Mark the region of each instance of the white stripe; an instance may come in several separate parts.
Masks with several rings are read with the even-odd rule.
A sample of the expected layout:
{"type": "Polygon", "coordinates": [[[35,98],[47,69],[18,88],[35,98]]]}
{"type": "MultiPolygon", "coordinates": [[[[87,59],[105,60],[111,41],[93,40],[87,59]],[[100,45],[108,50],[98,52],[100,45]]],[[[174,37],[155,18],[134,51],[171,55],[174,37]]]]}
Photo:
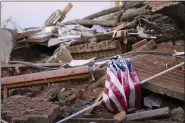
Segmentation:
{"type": "MultiPolygon", "coordinates": [[[[110,101],[109,97],[105,94],[103,92],[104,96],[103,94],[103,99],[106,105],[109,110],[113,111],[113,109],[110,103],[110,101]]],[[[106,79],[105,83],[105,87],[109,89],[110,89],[110,81],[109,83],[106,79]]]]}
{"type": "Polygon", "coordinates": [[[128,80],[130,89],[129,98],[129,108],[134,108],[135,106],[135,89],[134,84],[130,75],[130,73],[128,70],[127,74],[128,72],[128,80]]]}
{"type": "MultiPolygon", "coordinates": [[[[109,96],[115,104],[117,107],[119,111],[123,111],[123,109],[120,103],[117,99],[117,98],[114,94],[111,89],[110,84],[106,84],[105,86],[107,88],[109,89],[109,95],[108,93],[109,96]],[[108,85],[110,86],[106,86],[107,85],[108,85]]],[[[110,83],[107,81],[106,81],[106,83],[110,83]]]]}
{"type": "Polygon", "coordinates": [[[111,79],[110,79],[112,83],[116,86],[122,95],[125,101],[126,107],[127,105],[127,101],[126,96],[124,90],[123,85],[121,85],[119,81],[116,77],[110,70],[110,68],[107,68],[107,71],[111,79]]]}
{"type": "Polygon", "coordinates": [[[110,81],[109,83],[106,79],[105,83],[105,87],[110,88],[110,81]]]}
{"type": "Polygon", "coordinates": [[[123,109],[120,103],[117,99],[115,95],[114,94],[110,88],[109,92],[109,96],[114,103],[117,107],[120,112],[124,110],[123,109]]]}
{"type": "Polygon", "coordinates": [[[113,109],[110,103],[110,100],[108,96],[104,93],[103,94],[103,99],[105,103],[107,108],[111,111],[113,112],[113,109]]]}

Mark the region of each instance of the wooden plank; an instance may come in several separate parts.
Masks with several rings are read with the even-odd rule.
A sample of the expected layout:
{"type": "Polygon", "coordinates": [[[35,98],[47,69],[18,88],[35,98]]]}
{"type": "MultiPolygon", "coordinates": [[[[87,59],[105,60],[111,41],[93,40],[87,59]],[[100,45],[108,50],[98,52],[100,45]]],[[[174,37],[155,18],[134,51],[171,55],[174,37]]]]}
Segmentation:
{"type": "Polygon", "coordinates": [[[45,27],[48,26],[56,25],[57,22],[61,22],[65,17],[68,12],[69,12],[72,7],[73,7],[71,3],[66,4],[68,5],[62,10],[64,11],[58,10],[52,13],[48,19],[46,20],[44,25],[45,27]]]}
{"type": "Polygon", "coordinates": [[[62,14],[65,15],[70,11],[73,6],[71,3],[68,3],[66,7],[63,9],[62,14]]]}
{"type": "Polygon", "coordinates": [[[103,10],[97,13],[95,13],[84,18],[85,19],[92,19],[105,15],[118,11],[122,8],[119,6],[120,7],[115,7],[107,9],[108,10],[103,10]]]}
{"type": "Polygon", "coordinates": [[[17,35],[17,39],[25,38],[26,37],[30,36],[34,34],[42,31],[42,29],[29,29],[31,30],[22,31],[24,32],[19,32],[17,35]]]}
{"type": "Polygon", "coordinates": [[[5,86],[8,88],[16,88],[23,87],[32,86],[44,84],[49,83],[57,83],[64,82],[68,80],[73,80],[77,79],[88,78],[89,76],[89,74],[85,73],[83,74],[73,75],[61,77],[47,79],[32,81],[25,82],[19,83],[15,83],[7,85],[5,86]]]}
{"type": "MultiPolygon", "coordinates": [[[[151,110],[140,112],[138,112],[130,114],[125,115],[125,117],[123,121],[122,122],[124,123],[128,123],[132,122],[135,123],[135,122],[132,121],[136,121],[136,123],[143,123],[142,122],[144,121],[140,122],[137,122],[137,120],[145,120],[162,117],[169,116],[170,112],[169,108],[168,107],[164,107],[166,108],[163,108],[151,110]]],[[[109,119],[93,118],[73,118],[72,120],[88,121],[91,122],[89,121],[94,122],[110,122],[108,121],[112,122],[110,123],[115,122],[117,123],[121,121],[119,121],[115,119],[109,119]]]]}
{"type": "Polygon", "coordinates": [[[72,75],[76,75],[86,73],[88,73],[88,66],[81,66],[83,67],[78,67],[66,69],[62,69],[50,71],[35,73],[22,75],[7,77],[1,79],[2,81],[2,85],[5,85],[19,83],[23,82],[34,81],[44,79],[44,80],[46,79],[60,77],[68,76],[72,75]]]}
{"type": "Polygon", "coordinates": [[[82,38],[82,36],[80,35],[66,35],[68,36],[64,36],[58,37],[58,39],[63,40],[78,39],[82,38]]]}
{"type": "Polygon", "coordinates": [[[5,85],[4,87],[3,94],[3,98],[5,101],[8,97],[8,89],[5,85]]]}
{"type": "Polygon", "coordinates": [[[146,44],[147,44],[147,40],[145,39],[142,40],[132,45],[132,49],[135,50],[135,49],[140,47],[146,44]]]}
{"type": "Polygon", "coordinates": [[[26,39],[26,42],[43,42],[48,41],[51,37],[52,34],[44,31],[38,33],[36,33],[30,36],[26,39]]]}
{"type": "Polygon", "coordinates": [[[137,120],[142,120],[150,118],[154,118],[158,117],[169,116],[169,109],[170,108],[167,107],[163,108],[152,110],[140,112],[135,113],[126,115],[125,121],[126,120],[130,120],[128,121],[137,120]]]}
{"type": "MultiPolygon", "coordinates": [[[[15,67],[22,68],[29,68],[32,66],[25,64],[5,64],[7,65],[2,65],[1,69],[2,67],[2,70],[5,70],[9,68],[17,68],[15,67]]],[[[44,67],[58,67],[64,65],[63,63],[36,63],[35,65],[41,66],[44,67]]]]}
{"type": "Polygon", "coordinates": [[[121,123],[126,117],[126,112],[124,111],[122,111],[120,112],[115,115],[114,114],[114,119],[119,120],[115,123],[121,123]]]}
{"type": "Polygon", "coordinates": [[[69,21],[68,21],[63,24],[79,24],[85,26],[89,26],[98,25],[108,27],[117,26],[118,25],[117,20],[95,20],[81,19],[77,19],[69,21]]]}

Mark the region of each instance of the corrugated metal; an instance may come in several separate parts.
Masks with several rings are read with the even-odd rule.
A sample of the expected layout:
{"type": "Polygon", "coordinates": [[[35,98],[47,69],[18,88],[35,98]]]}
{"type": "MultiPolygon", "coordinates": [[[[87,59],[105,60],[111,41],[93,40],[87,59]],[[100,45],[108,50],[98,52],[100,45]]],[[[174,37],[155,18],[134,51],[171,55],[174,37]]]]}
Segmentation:
{"type": "MultiPolygon", "coordinates": [[[[155,79],[154,79],[148,84],[143,85],[143,87],[157,93],[163,94],[182,100],[184,99],[184,71],[180,68],[179,68],[162,75],[155,79]]],[[[138,73],[139,77],[141,81],[164,70],[178,64],[176,58],[174,57],[169,56],[149,55],[139,55],[132,58],[131,57],[131,62],[132,62],[135,68],[138,73]]],[[[161,45],[160,47],[160,44],[156,50],[155,48],[155,51],[168,52],[173,52],[173,51],[175,48],[178,52],[183,51],[184,51],[184,48],[179,46],[161,45]]]]}

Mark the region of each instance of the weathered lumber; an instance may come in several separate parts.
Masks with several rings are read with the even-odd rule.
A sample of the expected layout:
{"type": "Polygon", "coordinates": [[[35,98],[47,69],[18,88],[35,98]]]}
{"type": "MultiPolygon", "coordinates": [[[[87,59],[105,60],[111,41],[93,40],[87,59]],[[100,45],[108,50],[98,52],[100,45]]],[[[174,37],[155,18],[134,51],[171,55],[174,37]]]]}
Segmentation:
{"type": "Polygon", "coordinates": [[[146,44],[147,44],[147,40],[145,39],[142,40],[132,45],[132,49],[134,50],[146,44]]]}
{"type": "Polygon", "coordinates": [[[144,13],[148,13],[149,11],[150,10],[146,9],[146,6],[143,6],[143,7],[136,9],[129,9],[125,11],[122,15],[120,19],[122,21],[130,20],[139,15],[140,14],[144,13]]]}
{"type": "Polygon", "coordinates": [[[126,116],[126,112],[124,111],[122,111],[120,112],[115,115],[114,114],[114,119],[119,120],[115,123],[120,123],[124,120],[126,116]]]}
{"type": "Polygon", "coordinates": [[[57,38],[50,38],[47,44],[48,47],[50,47],[61,44],[62,43],[68,42],[75,43],[80,43],[78,44],[83,43],[85,43],[86,42],[83,37],[82,35],[70,35],[66,36],[60,36],[57,38]],[[75,39],[75,41],[70,41],[73,39],[75,39]]]}
{"type": "Polygon", "coordinates": [[[124,10],[131,8],[139,8],[144,5],[143,2],[144,1],[137,1],[139,2],[133,1],[125,1],[124,6],[123,4],[123,9],[126,9],[124,10]]]}
{"type": "Polygon", "coordinates": [[[14,88],[24,87],[31,86],[39,85],[43,84],[52,83],[62,82],[70,80],[74,80],[78,79],[87,78],[89,77],[89,74],[87,73],[82,73],[84,74],[72,75],[66,76],[54,78],[44,79],[43,80],[31,81],[27,82],[15,83],[7,85],[3,85],[4,90],[3,91],[3,96],[5,101],[8,97],[8,93],[9,89],[14,88]]]}
{"type": "Polygon", "coordinates": [[[105,15],[115,12],[120,10],[122,8],[119,6],[111,8],[110,8],[106,10],[103,10],[97,13],[95,13],[84,18],[82,19],[92,19],[105,15]]]}
{"type": "Polygon", "coordinates": [[[71,3],[67,4],[67,5],[63,10],[63,11],[58,10],[52,13],[49,18],[45,21],[44,27],[49,26],[56,25],[57,22],[61,22],[65,17],[66,15],[72,7],[73,7],[71,3]]]}
{"type": "Polygon", "coordinates": [[[1,79],[2,81],[2,85],[6,85],[18,83],[23,83],[33,81],[41,80],[45,80],[51,78],[63,77],[65,76],[76,75],[86,73],[88,73],[88,66],[83,66],[81,67],[77,67],[73,68],[65,69],[56,70],[43,72],[28,74],[15,76],[7,77],[1,79]]]}
{"type": "MultiPolygon", "coordinates": [[[[27,68],[32,67],[30,65],[22,64],[5,64],[7,65],[2,65],[2,70],[5,70],[9,68],[17,68],[15,67],[22,68],[27,68]]],[[[63,63],[38,63],[34,64],[42,67],[56,67],[64,65],[63,63]]]]}
{"type": "MultiPolygon", "coordinates": [[[[169,116],[169,114],[170,112],[168,107],[164,107],[166,108],[163,108],[152,110],[140,112],[134,113],[133,114],[129,114],[125,115],[125,117],[123,121],[124,122],[128,123],[126,122],[129,121],[135,121],[140,120],[151,119],[161,117],[169,116]]],[[[74,118],[70,120],[76,120],[87,121],[96,122],[102,121],[109,122],[107,121],[114,122],[119,121],[115,119],[109,119],[93,118],[74,118]]]]}
{"type": "Polygon", "coordinates": [[[44,42],[49,40],[52,34],[44,31],[41,32],[37,33],[36,33],[30,36],[28,36],[28,39],[27,37],[26,42],[44,42]]]}
{"type": "Polygon", "coordinates": [[[68,21],[65,23],[63,24],[78,24],[86,26],[101,25],[102,26],[109,27],[116,26],[117,25],[117,21],[115,20],[95,20],[81,19],[75,19],[77,20],[68,21]]]}
{"type": "Polygon", "coordinates": [[[34,34],[42,31],[42,29],[29,29],[31,30],[22,31],[24,32],[19,32],[17,35],[17,39],[25,38],[26,37],[30,36],[34,34]]]}
{"type": "Polygon", "coordinates": [[[102,20],[116,20],[119,14],[121,13],[121,15],[123,11],[122,10],[120,11],[116,11],[118,12],[111,13],[107,15],[102,16],[95,19],[102,20]]]}
{"type": "Polygon", "coordinates": [[[88,78],[89,76],[89,74],[87,73],[82,73],[84,74],[72,75],[67,76],[52,78],[39,80],[26,82],[18,83],[9,84],[2,87],[6,87],[7,89],[14,88],[24,87],[31,86],[40,85],[50,83],[57,83],[64,82],[70,80],[75,80],[79,79],[88,78]]]}
{"type": "Polygon", "coordinates": [[[137,7],[135,8],[143,6],[143,2],[138,1],[140,2],[136,2],[126,1],[126,4],[123,6],[119,6],[111,8],[104,10],[101,11],[88,16],[82,19],[93,19],[103,16],[110,14],[115,12],[116,13],[120,10],[125,9],[125,10],[129,8],[132,8],[137,7]]]}
{"type": "Polygon", "coordinates": [[[121,24],[117,26],[110,29],[110,31],[119,30],[132,27],[136,25],[137,20],[134,20],[134,21],[127,23],[129,22],[124,22],[121,24]]]}
{"type": "Polygon", "coordinates": [[[141,112],[139,112],[131,114],[126,115],[126,118],[125,119],[130,121],[135,120],[143,120],[149,118],[154,118],[158,117],[167,116],[169,115],[169,109],[170,108],[166,107],[164,108],[163,108],[152,110],[141,112]]]}
{"type": "Polygon", "coordinates": [[[56,70],[44,72],[28,74],[16,76],[6,77],[1,79],[1,82],[4,90],[3,92],[3,96],[5,100],[7,99],[8,95],[8,89],[13,88],[24,87],[38,85],[50,83],[62,82],[65,81],[77,79],[87,78],[89,77],[88,70],[88,66],[82,66],[84,67],[68,68],[70,69],[60,70],[56,70]]]}

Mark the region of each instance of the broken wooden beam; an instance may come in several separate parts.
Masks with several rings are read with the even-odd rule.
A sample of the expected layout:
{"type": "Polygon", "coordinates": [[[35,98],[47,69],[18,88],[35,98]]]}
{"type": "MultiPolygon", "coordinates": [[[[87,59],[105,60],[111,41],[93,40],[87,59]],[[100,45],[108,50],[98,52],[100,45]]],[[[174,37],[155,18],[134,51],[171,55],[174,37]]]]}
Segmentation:
{"type": "MultiPolygon", "coordinates": [[[[149,119],[162,117],[169,116],[170,112],[169,108],[167,107],[163,108],[162,108],[151,110],[140,112],[138,112],[130,114],[125,115],[125,118],[123,122],[126,121],[131,121],[144,120],[149,119]]],[[[74,120],[89,121],[93,122],[99,121],[97,122],[102,121],[110,121],[114,122],[119,121],[115,119],[111,119],[95,118],[74,118],[70,120],[74,120]]]]}
{"type": "Polygon", "coordinates": [[[13,88],[25,87],[30,86],[39,85],[49,83],[57,83],[66,81],[70,80],[74,80],[79,79],[88,78],[89,76],[89,74],[87,73],[82,73],[84,74],[73,75],[61,77],[59,77],[47,79],[38,80],[26,82],[18,83],[16,83],[5,85],[8,89],[13,88]]]}
{"type": "Polygon", "coordinates": [[[26,42],[38,42],[36,43],[44,42],[48,41],[51,37],[52,34],[48,32],[44,31],[42,31],[37,33],[36,33],[30,36],[28,36],[28,39],[27,37],[26,42]]]}
{"type": "Polygon", "coordinates": [[[147,44],[148,40],[147,42],[147,39],[144,39],[132,45],[132,49],[134,50],[142,46],[147,44]]]}
{"type": "Polygon", "coordinates": [[[2,78],[1,81],[2,85],[4,89],[3,96],[5,101],[8,97],[8,89],[13,88],[23,87],[30,86],[39,85],[49,83],[63,82],[64,81],[78,79],[88,78],[89,77],[88,70],[88,66],[81,66],[83,67],[78,67],[61,70],[57,70],[42,72],[29,74],[14,76],[2,78]]]}
{"type": "Polygon", "coordinates": [[[42,29],[32,29],[28,30],[21,32],[18,33],[16,39],[18,39],[25,38],[34,34],[42,31],[42,29]]]}
{"type": "Polygon", "coordinates": [[[78,67],[66,69],[62,69],[50,71],[35,73],[22,75],[7,77],[5,77],[1,79],[2,81],[2,85],[6,85],[20,83],[31,82],[41,80],[45,80],[53,78],[62,77],[77,75],[84,74],[84,73],[88,73],[88,66],[81,66],[83,67],[78,67]]]}
{"type": "Polygon", "coordinates": [[[47,26],[51,26],[56,25],[57,22],[61,22],[65,17],[68,12],[69,12],[72,7],[73,7],[71,3],[68,3],[66,7],[65,7],[63,11],[59,10],[56,11],[51,14],[50,16],[45,22],[44,26],[46,27],[47,26]]]}
{"type": "Polygon", "coordinates": [[[68,21],[65,23],[63,24],[78,24],[91,27],[91,26],[96,25],[98,25],[108,27],[117,26],[118,24],[116,20],[95,20],[81,19],[76,19],[74,20],[68,21]]]}
{"type": "Polygon", "coordinates": [[[132,20],[132,19],[140,14],[147,13],[150,11],[146,9],[146,6],[143,7],[135,9],[129,9],[125,11],[122,15],[120,19],[122,21],[132,20]]]}
{"type": "Polygon", "coordinates": [[[157,109],[154,110],[151,110],[140,112],[135,113],[126,115],[126,118],[125,119],[130,121],[135,120],[142,120],[150,118],[154,118],[158,117],[169,116],[169,108],[167,107],[163,108],[157,109]]]}
{"type": "MultiPolygon", "coordinates": [[[[2,70],[5,70],[11,68],[23,68],[21,69],[32,67],[32,66],[25,64],[5,64],[7,65],[3,65],[1,66],[2,70]]],[[[58,67],[64,65],[63,63],[38,63],[34,64],[42,67],[58,67]]]]}
{"type": "Polygon", "coordinates": [[[119,7],[108,8],[110,9],[103,10],[97,13],[95,13],[84,18],[85,19],[92,19],[102,16],[112,13],[113,13],[120,10],[121,8],[121,6],[117,6],[119,7]]]}

